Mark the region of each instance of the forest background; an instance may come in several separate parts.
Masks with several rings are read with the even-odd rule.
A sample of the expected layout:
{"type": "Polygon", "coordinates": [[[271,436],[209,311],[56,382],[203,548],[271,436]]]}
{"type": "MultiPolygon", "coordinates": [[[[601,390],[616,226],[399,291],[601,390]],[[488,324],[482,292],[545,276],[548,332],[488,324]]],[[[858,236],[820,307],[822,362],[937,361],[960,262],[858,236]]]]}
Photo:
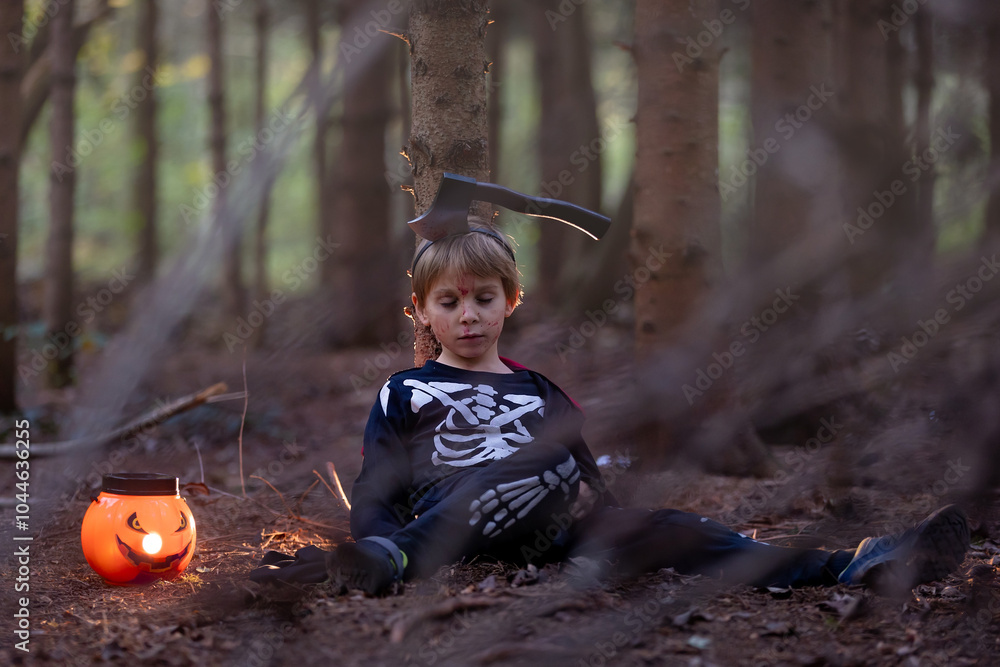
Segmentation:
{"type": "MultiPolygon", "coordinates": [[[[587,437],[619,498],[629,504],[690,508],[778,542],[845,545],[872,533],[897,529],[946,501],[964,502],[973,518],[976,552],[957,581],[922,594],[942,615],[915,624],[921,599],[884,641],[945,665],[997,649],[978,640],[1000,624],[996,567],[1000,379],[997,173],[1000,150],[1000,10],[987,0],[561,0],[527,1],[11,0],[0,11],[0,430],[10,442],[23,419],[31,424],[33,504],[41,543],[75,572],[68,584],[52,566],[43,571],[48,608],[40,613],[41,661],[142,652],[121,638],[136,629],[114,614],[102,638],[81,639],[80,629],[120,604],[142,613],[141,651],[163,651],[162,627],[225,627],[214,640],[183,633],[192,660],[233,651],[232,634],[273,628],[272,610],[213,610],[195,620],[176,587],[86,602],[100,582],[87,570],[72,532],[103,472],[156,468],[209,493],[191,500],[208,541],[190,584],[208,591],[235,585],[265,547],[330,546],[346,538],[346,518],[333,496],[319,502],[314,471],[336,461],[349,495],[367,412],[384,377],[430,355],[426,334],[404,317],[414,236],[404,223],[429,207],[444,170],[587,206],[612,218],[611,232],[598,243],[556,223],[500,212],[496,224],[514,239],[528,298],[509,323],[501,353],[537,368],[566,388],[588,411],[587,437]],[[146,412],[221,381],[229,385],[201,407],[167,421],[146,412]],[[69,643],[54,639],[67,611],[83,619],[69,643]]],[[[691,643],[671,601],[622,656],[703,654],[708,659],[781,661],[787,648],[827,659],[829,616],[795,632],[760,632],[740,647],[691,643]]],[[[889,609],[865,596],[870,625],[853,625],[840,601],[837,654],[863,660],[873,627],[891,627],[889,609]]],[[[439,649],[440,627],[401,642],[408,651],[464,662],[485,640],[472,631],[464,648],[439,649]]],[[[760,601],[747,593],[711,602],[706,624],[760,601]]],[[[607,626],[608,599],[575,603],[591,631],[607,626]]],[[[480,573],[450,572],[437,596],[451,599],[480,573]]],[[[597,644],[577,637],[567,651],[593,664],[597,644]]],[[[13,476],[1,486],[5,514],[13,515],[18,491],[13,476]]],[[[334,613],[308,595],[294,614],[334,613]]],[[[364,637],[385,634],[364,624],[365,607],[352,606],[364,637]]],[[[374,608],[391,629],[391,602],[374,608]]],[[[804,606],[775,612],[792,623],[804,606]]],[[[307,626],[281,631],[281,646],[307,626]]],[[[293,663],[300,654],[288,650],[273,660],[293,663]]],[[[688,586],[664,574],[667,589],[688,586]]]]}

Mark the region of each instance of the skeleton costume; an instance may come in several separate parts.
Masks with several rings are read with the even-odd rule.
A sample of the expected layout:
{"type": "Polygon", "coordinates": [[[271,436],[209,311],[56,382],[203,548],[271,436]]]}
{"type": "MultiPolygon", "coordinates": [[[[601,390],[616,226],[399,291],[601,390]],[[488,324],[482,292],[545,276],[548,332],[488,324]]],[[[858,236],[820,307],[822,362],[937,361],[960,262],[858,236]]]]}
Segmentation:
{"type": "Polygon", "coordinates": [[[429,360],[423,367],[397,373],[382,387],[365,430],[363,469],[353,487],[351,525],[354,539],[387,538],[408,556],[407,578],[430,574],[442,565],[477,555],[540,563],[578,555],[613,564],[619,574],[633,574],[665,567],[775,585],[831,584],[850,560],[851,552],[783,548],[757,542],[699,515],[673,510],[619,509],[610,493],[602,493],[596,510],[577,522],[568,513],[582,480],[598,492],[604,488],[597,466],[580,433],[584,414],[565,393],[543,376],[503,358],[512,374],[466,371],[429,360]]]}
{"type": "MultiPolygon", "coordinates": [[[[352,532],[356,539],[372,536],[388,537],[423,571],[472,553],[503,554],[551,518],[552,513],[563,515],[578,493],[580,479],[599,489],[601,474],[580,433],[583,413],[560,389],[543,376],[504,359],[512,374],[466,371],[429,360],[423,367],[394,374],[380,391],[365,431],[363,468],[352,490],[352,532]]],[[[550,531],[559,545],[567,543],[566,528],[550,531]]]]}

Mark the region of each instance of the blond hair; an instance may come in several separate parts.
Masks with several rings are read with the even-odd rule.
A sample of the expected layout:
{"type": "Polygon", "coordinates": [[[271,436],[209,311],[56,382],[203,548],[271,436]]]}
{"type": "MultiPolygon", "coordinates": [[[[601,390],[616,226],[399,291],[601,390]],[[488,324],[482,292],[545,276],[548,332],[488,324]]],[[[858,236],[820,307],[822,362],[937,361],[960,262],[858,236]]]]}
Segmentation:
{"type": "Polygon", "coordinates": [[[501,234],[483,224],[470,221],[470,232],[449,236],[434,242],[425,241],[418,249],[415,257],[417,261],[411,270],[412,291],[416,296],[418,306],[422,308],[428,293],[435,282],[446,272],[455,271],[461,274],[467,273],[483,278],[499,278],[507,302],[516,305],[520,304],[522,293],[519,273],[510,246],[501,234]]]}

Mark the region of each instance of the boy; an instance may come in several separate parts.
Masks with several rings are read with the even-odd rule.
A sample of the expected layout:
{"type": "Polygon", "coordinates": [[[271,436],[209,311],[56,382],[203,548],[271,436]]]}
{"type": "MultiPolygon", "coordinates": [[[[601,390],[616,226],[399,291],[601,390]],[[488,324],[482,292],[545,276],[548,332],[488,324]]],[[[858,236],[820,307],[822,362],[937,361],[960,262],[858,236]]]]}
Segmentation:
{"type": "Polygon", "coordinates": [[[513,252],[504,237],[486,226],[474,225],[468,231],[422,245],[412,264],[413,317],[430,327],[442,348],[438,357],[422,367],[394,374],[381,389],[365,431],[363,468],[353,488],[352,532],[356,542],[342,544],[330,555],[308,546],[293,560],[272,551],[250,577],[259,581],[321,581],[329,575],[339,584],[379,595],[402,580],[432,574],[439,566],[477,555],[540,563],[577,555],[613,563],[617,574],[632,575],[665,567],[766,586],[789,586],[869,583],[903,590],[948,575],[962,562],[970,537],[965,515],[955,506],[944,507],[904,534],[867,539],[854,551],[784,548],[757,542],[702,516],[673,510],[651,511],[619,508],[605,489],[596,463],[581,436],[582,411],[557,387],[541,375],[498,356],[497,344],[504,322],[520,302],[521,291],[513,252]]]}

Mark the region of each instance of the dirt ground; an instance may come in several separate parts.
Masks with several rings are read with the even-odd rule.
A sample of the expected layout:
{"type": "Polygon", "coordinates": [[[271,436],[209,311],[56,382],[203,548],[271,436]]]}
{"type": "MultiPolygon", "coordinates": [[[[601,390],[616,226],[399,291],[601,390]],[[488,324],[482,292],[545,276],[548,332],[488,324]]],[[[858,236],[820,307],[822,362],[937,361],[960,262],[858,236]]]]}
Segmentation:
{"type": "MultiPolygon", "coordinates": [[[[286,355],[255,351],[246,361],[249,400],[244,423],[242,400],[209,404],[179,416],[142,437],[115,470],[168,472],[179,477],[198,527],[197,551],[183,578],[142,587],[109,587],[88,567],[80,548],[79,525],[94,490],[89,484],[64,484],[65,476],[96,479],[116,444],[70,459],[32,459],[32,489],[70,489],[70,498],[32,505],[29,653],[14,649],[13,628],[4,632],[0,663],[22,665],[140,664],[145,665],[574,665],[1000,665],[1000,496],[993,489],[970,508],[974,546],[958,572],[944,581],[922,586],[903,598],[882,598],[865,589],[844,587],[785,590],[724,587],[713,580],[662,570],[635,580],[594,582],[580,562],[527,571],[502,563],[474,562],[441,569],[434,578],[407,584],[401,595],[375,599],[318,585],[282,591],[263,591],[247,580],[247,573],[269,548],[290,552],[309,543],[328,548],[348,538],[348,512],[323,483],[326,461],[334,462],[347,490],[360,468],[360,436],[381,381],[364,376],[384,349],[286,355]],[[241,422],[247,498],[241,493],[239,440],[241,422]]],[[[916,521],[958,492],[934,487],[949,459],[929,454],[919,461],[884,460],[870,469],[876,480],[832,488],[824,475],[838,439],[811,455],[808,468],[791,480],[783,476],[760,479],[713,476],[683,466],[661,473],[612,470],[613,488],[638,506],[679,508],[722,519],[744,533],[778,544],[848,548],[865,536],[916,521]],[[909,484],[891,483],[894,465],[911,478],[909,484]]],[[[510,354],[553,377],[589,410],[588,438],[596,455],[622,451],[613,438],[615,406],[603,400],[615,387],[614,357],[565,365],[552,358],[510,354]]],[[[161,361],[156,384],[143,387],[136,399],[136,414],[161,398],[184,395],[223,380],[234,392],[242,387],[242,358],[223,349],[181,352],[161,361]]],[[[37,392],[31,417],[33,443],[56,439],[50,429],[71,396],[37,392]]],[[[14,548],[9,533],[4,537],[3,626],[9,628],[16,605],[14,548]]],[[[389,359],[389,369],[406,367],[407,352],[389,359]]],[[[13,479],[2,479],[2,496],[13,496],[13,479]]],[[[3,525],[11,525],[14,510],[3,510],[3,525]]]]}

